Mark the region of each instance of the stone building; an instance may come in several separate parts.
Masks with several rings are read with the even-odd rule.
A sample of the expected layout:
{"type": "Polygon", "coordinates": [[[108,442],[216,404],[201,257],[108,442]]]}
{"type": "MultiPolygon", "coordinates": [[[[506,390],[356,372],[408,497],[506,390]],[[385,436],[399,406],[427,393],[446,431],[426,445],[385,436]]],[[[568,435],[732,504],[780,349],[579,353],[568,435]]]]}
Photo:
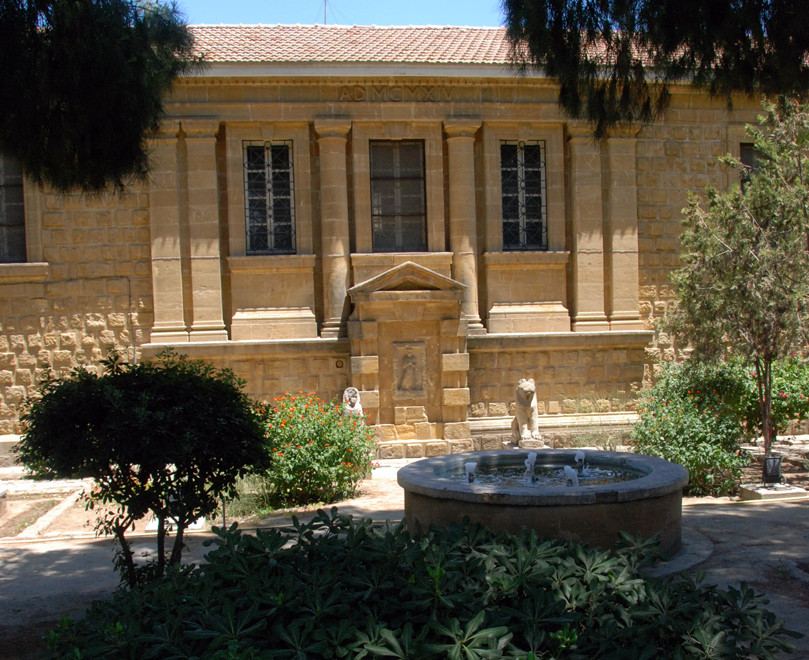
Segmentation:
{"type": "Polygon", "coordinates": [[[556,105],[557,86],[539,75],[518,76],[510,65],[503,29],[450,27],[194,26],[198,48],[210,63],[204,71],[176,82],[160,137],[153,142],[151,180],[107,197],[60,196],[26,182],[8,159],[0,165],[0,433],[18,432],[18,408],[44,368],[95,367],[110,347],[148,358],[167,346],[236,370],[257,399],[305,389],[330,400],[351,384],[360,390],[363,408],[378,426],[385,456],[421,456],[499,445],[496,431],[506,429],[516,383],[522,376],[535,378],[540,417],[549,425],[570,414],[612,415],[631,409],[631,394],[652,376],[657,360],[673,359],[671,340],[653,330],[671,295],[666,275],[677,262],[679,219],[688,192],[732,183],[717,157],[741,149],[744,123],[754,121],[758,103],[739,98],[733,107],[687,87],[676,89],[664,120],[647,126],[630,126],[596,142],[588,125],[567,118],[556,105]]]}

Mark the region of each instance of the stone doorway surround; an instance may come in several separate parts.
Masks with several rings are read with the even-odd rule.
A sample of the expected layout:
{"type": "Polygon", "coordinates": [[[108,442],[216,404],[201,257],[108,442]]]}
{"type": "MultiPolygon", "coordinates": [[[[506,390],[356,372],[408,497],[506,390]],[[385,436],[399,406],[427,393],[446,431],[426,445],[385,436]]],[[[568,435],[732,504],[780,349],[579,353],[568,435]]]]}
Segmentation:
{"type": "Polygon", "coordinates": [[[468,386],[469,356],[466,349],[468,322],[461,317],[465,285],[409,260],[347,290],[354,306],[348,324],[350,350],[351,382],[360,392],[363,407],[379,430],[379,441],[393,453],[408,456],[441,455],[471,450],[471,431],[468,415],[470,392],[468,386]]]}

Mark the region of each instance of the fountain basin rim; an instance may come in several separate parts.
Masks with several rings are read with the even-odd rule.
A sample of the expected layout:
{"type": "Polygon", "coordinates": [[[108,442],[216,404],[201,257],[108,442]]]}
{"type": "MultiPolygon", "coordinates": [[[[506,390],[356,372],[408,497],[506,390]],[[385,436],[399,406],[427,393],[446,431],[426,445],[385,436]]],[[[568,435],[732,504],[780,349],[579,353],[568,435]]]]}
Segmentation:
{"type": "MultiPolygon", "coordinates": [[[[512,449],[473,452],[433,457],[417,461],[399,469],[396,482],[407,491],[427,496],[463,501],[520,506],[558,506],[625,502],[664,496],[683,489],[688,484],[688,472],[684,467],[656,457],[625,452],[593,451],[586,453],[586,462],[592,466],[609,465],[626,468],[642,473],[640,477],[627,481],[605,484],[574,487],[558,486],[517,486],[507,487],[454,480],[441,475],[469,461],[484,461],[490,464],[509,466],[521,466],[529,451],[512,449]]],[[[539,449],[537,453],[537,466],[552,464],[575,465],[574,455],[577,450],[553,449],[539,449]]]]}

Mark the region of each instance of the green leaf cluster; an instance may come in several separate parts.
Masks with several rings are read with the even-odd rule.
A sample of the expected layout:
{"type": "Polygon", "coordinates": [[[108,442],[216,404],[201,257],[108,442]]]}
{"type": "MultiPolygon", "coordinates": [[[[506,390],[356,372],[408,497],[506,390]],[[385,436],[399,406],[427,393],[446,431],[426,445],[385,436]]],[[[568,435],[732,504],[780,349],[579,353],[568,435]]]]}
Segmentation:
{"type": "Polygon", "coordinates": [[[536,66],[560,83],[559,103],[573,118],[585,118],[594,124],[596,137],[603,137],[609,128],[633,121],[649,121],[661,113],[670,101],[670,86],[687,82],[729,98],[732,93],[776,95],[805,94],[809,80],[809,19],[800,0],[741,1],[735,0],[572,0],[503,0],[504,18],[515,61],[523,67],[536,66]]]}
{"type": "Polygon", "coordinates": [[[27,176],[38,182],[46,182],[60,193],[75,189],[95,193],[111,187],[121,189],[131,178],[144,179],[148,171],[148,138],[158,130],[166,97],[175,78],[198,64],[192,53],[193,39],[174,3],[140,0],[0,0],[0,56],[5,76],[0,91],[0,153],[20,161],[27,176]]]}
{"type": "Polygon", "coordinates": [[[343,415],[343,405],[338,401],[324,402],[313,393],[287,394],[257,407],[266,432],[266,450],[270,459],[268,467],[251,481],[259,484],[262,503],[272,508],[321,503],[330,503],[353,496],[362,478],[370,473],[376,449],[375,431],[363,416],[355,414],[343,415]]]}
{"type": "Polygon", "coordinates": [[[51,648],[58,657],[107,658],[367,658],[376,657],[432,659],[537,658],[773,658],[788,646],[789,633],[748,586],[722,590],[683,578],[660,580],[643,577],[641,568],[652,549],[640,541],[613,554],[559,541],[542,541],[529,530],[519,535],[496,534],[465,522],[447,529],[432,528],[423,538],[410,535],[402,525],[375,528],[370,521],[355,522],[332,511],[306,524],[247,535],[234,528],[219,531],[203,566],[172,572],[169,580],[152,583],[95,604],[83,620],[63,623],[51,637],[51,648]]]}
{"type": "Polygon", "coordinates": [[[64,378],[47,380],[42,386],[39,397],[30,401],[22,420],[24,433],[16,448],[19,461],[40,475],[93,477],[94,487],[85,497],[89,508],[101,509],[97,530],[116,535],[121,545],[122,577],[131,585],[139,580],[126,533],[133,523],[152,513],[158,520],[157,564],[146,573],[161,575],[165,564],[163,545],[169,523],[178,529],[168,564],[180,563],[184,529],[192,522],[215,511],[221,495],[233,493],[237,478],[265,461],[263,429],[240,382],[232,372],[167,351],[155,361],[135,365],[122,363],[116,354],[106,362],[106,372],[100,375],[87,370],[76,370],[64,378]]]}

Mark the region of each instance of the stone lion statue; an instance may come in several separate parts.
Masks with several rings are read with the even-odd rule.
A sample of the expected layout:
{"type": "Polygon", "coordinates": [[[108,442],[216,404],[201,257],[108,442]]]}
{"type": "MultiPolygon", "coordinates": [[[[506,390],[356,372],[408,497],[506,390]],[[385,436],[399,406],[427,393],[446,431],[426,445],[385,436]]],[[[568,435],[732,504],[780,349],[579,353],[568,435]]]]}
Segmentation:
{"type": "Polygon", "coordinates": [[[528,379],[522,378],[516,388],[516,405],[515,416],[512,423],[512,442],[517,445],[522,441],[534,440],[539,441],[541,437],[538,431],[538,413],[535,382],[533,378],[528,379]]]}

